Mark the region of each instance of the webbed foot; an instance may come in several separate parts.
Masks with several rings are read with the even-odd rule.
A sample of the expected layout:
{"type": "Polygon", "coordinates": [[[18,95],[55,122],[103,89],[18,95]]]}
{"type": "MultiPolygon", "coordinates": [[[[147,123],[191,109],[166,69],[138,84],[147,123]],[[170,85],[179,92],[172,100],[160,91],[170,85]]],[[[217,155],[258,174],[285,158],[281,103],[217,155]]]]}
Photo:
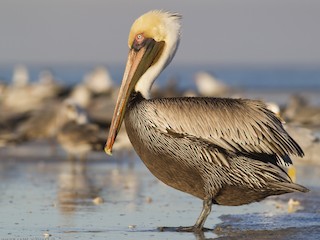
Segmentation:
{"type": "Polygon", "coordinates": [[[194,226],[189,226],[185,227],[182,226],[178,227],[158,227],[158,230],[162,232],[191,232],[198,233],[202,232],[213,231],[213,229],[205,228],[201,228],[194,226]]]}

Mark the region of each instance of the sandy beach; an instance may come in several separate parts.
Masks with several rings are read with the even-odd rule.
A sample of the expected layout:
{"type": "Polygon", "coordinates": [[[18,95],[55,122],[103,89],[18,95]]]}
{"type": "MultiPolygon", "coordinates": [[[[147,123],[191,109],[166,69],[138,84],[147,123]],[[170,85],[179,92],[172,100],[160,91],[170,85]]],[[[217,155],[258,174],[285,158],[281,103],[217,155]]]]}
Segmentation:
{"type": "Polygon", "coordinates": [[[65,160],[65,155],[59,147],[53,157],[48,142],[38,141],[0,150],[1,202],[1,222],[0,235],[1,239],[181,239],[302,239],[317,239],[320,233],[320,186],[318,178],[320,174],[320,164],[311,163],[306,159],[295,161],[297,182],[309,188],[311,192],[304,194],[288,194],[277,197],[270,197],[258,203],[236,207],[213,206],[213,210],[206,224],[212,231],[197,235],[192,233],[162,232],[157,228],[162,226],[173,227],[192,224],[201,207],[201,201],[184,193],[175,190],[165,185],[153,177],[135,154],[131,153],[124,156],[107,157],[103,152],[89,154],[87,165],[83,165],[78,162],[72,163],[65,160]]]}

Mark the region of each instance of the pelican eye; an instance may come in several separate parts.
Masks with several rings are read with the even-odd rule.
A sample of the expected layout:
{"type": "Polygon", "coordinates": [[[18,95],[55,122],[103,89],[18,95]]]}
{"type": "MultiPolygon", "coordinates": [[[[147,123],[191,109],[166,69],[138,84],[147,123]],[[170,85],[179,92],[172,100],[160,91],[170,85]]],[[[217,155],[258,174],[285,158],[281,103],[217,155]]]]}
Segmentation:
{"type": "Polygon", "coordinates": [[[137,34],[135,40],[139,43],[140,43],[144,41],[144,37],[142,33],[141,34],[137,34]]]}
{"type": "Polygon", "coordinates": [[[144,33],[139,33],[141,34],[137,34],[135,37],[134,41],[132,45],[132,48],[137,51],[139,50],[145,45],[146,39],[143,34],[144,33]]]}

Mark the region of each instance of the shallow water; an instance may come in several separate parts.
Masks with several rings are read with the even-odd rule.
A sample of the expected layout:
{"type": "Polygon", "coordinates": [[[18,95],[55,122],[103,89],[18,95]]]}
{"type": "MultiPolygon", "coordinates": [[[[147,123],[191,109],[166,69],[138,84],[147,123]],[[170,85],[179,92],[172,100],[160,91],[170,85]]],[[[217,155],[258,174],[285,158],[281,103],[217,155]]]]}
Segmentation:
{"type": "Polygon", "coordinates": [[[198,235],[191,233],[161,232],[156,229],[160,226],[168,226],[172,227],[192,225],[200,213],[202,202],[195,198],[166,186],[154,178],[134,154],[111,158],[102,153],[89,155],[92,160],[85,166],[79,163],[73,164],[64,160],[63,154],[59,151],[53,157],[47,144],[38,142],[8,149],[0,149],[0,206],[0,239],[67,239],[213,239],[217,238],[252,239],[317,239],[320,235],[320,165],[311,165],[306,161],[302,161],[297,164],[297,178],[299,183],[310,188],[312,192],[305,194],[289,194],[278,197],[271,197],[259,203],[237,207],[230,207],[214,206],[213,210],[206,223],[206,227],[214,228],[214,231],[198,235]],[[300,206],[288,214],[288,201],[291,198],[300,202],[300,206]],[[92,202],[97,197],[103,198],[102,204],[92,202]]]}

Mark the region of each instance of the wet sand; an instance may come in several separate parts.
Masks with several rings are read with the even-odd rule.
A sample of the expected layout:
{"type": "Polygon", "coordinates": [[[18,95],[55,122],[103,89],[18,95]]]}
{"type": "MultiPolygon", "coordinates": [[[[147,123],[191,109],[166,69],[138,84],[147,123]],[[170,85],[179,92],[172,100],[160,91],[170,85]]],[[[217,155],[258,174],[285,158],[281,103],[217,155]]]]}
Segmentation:
{"type": "Polygon", "coordinates": [[[162,232],[157,229],[161,226],[174,227],[192,225],[198,216],[202,206],[201,200],[170,188],[157,180],[151,175],[135,154],[122,154],[111,158],[102,153],[91,154],[87,165],[67,162],[63,153],[59,147],[54,156],[47,142],[36,142],[0,150],[0,217],[0,239],[184,239],[320,239],[320,164],[308,162],[308,159],[295,161],[297,173],[297,182],[309,188],[312,192],[305,194],[289,194],[276,197],[270,197],[261,202],[238,207],[213,206],[212,212],[206,223],[206,227],[214,229],[199,236],[192,233],[162,232]],[[295,203],[289,211],[288,204],[289,199],[295,203]]]}

